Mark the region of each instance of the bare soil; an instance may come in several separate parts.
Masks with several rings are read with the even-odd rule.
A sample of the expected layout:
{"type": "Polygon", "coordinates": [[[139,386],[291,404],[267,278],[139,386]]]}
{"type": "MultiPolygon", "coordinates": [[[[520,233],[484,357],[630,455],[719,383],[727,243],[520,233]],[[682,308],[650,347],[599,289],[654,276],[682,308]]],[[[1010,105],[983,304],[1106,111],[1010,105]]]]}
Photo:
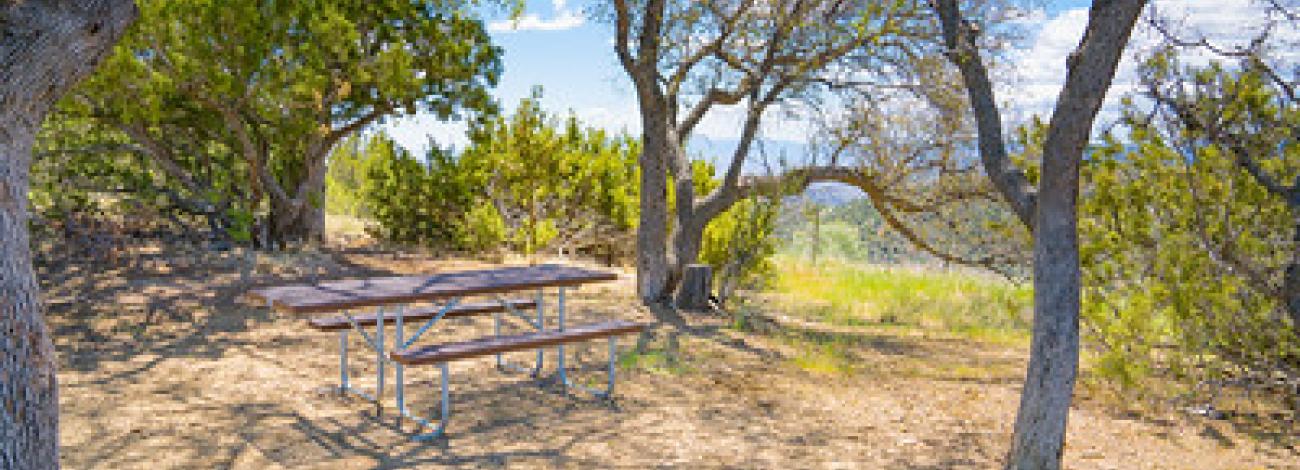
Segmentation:
{"type": "MultiPolygon", "coordinates": [[[[336,395],[338,335],[306,329],[304,319],[273,314],[242,296],[250,288],[305,280],[471,268],[479,262],[356,250],[263,257],[243,281],[237,256],[201,256],[140,250],[117,259],[73,262],[47,259],[39,268],[61,364],[62,459],[66,468],[423,468],[439,466],[601,468],[690,467],[789,468],[997,468],[1009,439],[1026,357],[1022,348],[904,330],[829,327],[768,312],[753,329],[733,330],[728,319],[706,315],[690,317],[696,331],[681,336],[682,358],[674,367],[631,366],[620,369],[615,402],[610,403],[539,386],[521,374],[497,372],[491,357],[451,364],[453,414],[445,441],[414,443],[409,421],[399,427],[390,413],[378,417],[372,404],[336,395]],[[826,337],[846,346],[852,369],[837,373],[810,372],[795,365],[800,346],[760,325],[766,322],[809,338],[826,337]]],[[[1300,454],[1294,429],[1262,438],[1231,421],[1117,413],[1109,403],[1081,395],[1072,411],[1066,456],[1067,469],[1185,468],[1190,469],[1300,468],[1300,454]]],[[[649,314],[636,305],[630,273],[620,282],[582,288],[569,298],[573,322],[610,317],[649,320],[649,314]]],[[[413,411],[436,414],[436,367],[407,369],[413,411]]],[[[605,344],[576,346],[570,360],[578,377],[599,381],[605,361],[605,344]]],[[[491,333],[490,318],[447,322],[432,340],[447,341],[491,333]]],[[[353,379],[363,385],[373,382],[373,362],[353,334],[353,379]]],[[[510,359],[526,363],[533,355],[521,352],[510,359]]],[[[554,351],[547,355],[547,369],[554,368],[554,351]]]]}

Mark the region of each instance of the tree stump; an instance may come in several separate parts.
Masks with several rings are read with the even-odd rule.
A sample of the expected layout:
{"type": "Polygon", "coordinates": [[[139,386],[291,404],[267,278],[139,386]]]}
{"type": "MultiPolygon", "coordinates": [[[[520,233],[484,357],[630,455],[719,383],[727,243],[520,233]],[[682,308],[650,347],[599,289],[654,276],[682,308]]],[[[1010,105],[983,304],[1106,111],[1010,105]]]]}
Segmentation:
{"type": "Polygon", "coordinates": [[[676,308],[687,310],[706,310],[710,308],[709,298],[711,294],[712,272],[712,266],[704,264],[692,264],[686,266],[683,272],[683,276],[676,297],[676,308]]]}

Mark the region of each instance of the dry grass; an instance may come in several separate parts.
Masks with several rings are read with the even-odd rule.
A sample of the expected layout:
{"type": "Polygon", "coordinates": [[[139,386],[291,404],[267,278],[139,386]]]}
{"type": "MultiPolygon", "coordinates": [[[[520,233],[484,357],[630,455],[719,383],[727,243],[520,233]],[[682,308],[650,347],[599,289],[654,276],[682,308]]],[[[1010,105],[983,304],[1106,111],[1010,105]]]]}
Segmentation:
{"type": "MultiPolygon", "coordinates": [[[[63,461],[67,468],[420,468],[444,466],[490,467],[637,468],[660,466],[773,468],[995,468],[1009,438],[1024,361],[1023,348],[972,340],[957,333],[834,323],[787,310],[783,303],[753,304],[743,325],[724,317],[693,317],[698,333],[682,336],[681,356],[670,360],[654,342],[646,355],[623,355],[616,404],[563,396],[516,375],[495,372],[490,358],[452,365],[453,416],[447,441],[431,444],[413,443],[389,416],[377,420],[370,405],[332,395],[329,387],[337,382],[337,336],[303,329],[301,319],[273,315],[241,297],[249,286],[294,282],[309,276],[340,277],[478,267],[473,260],[440,260],[404,254],[327,251],[304,263],[291,256],[265,257],[244,286],[234,261],[162,259],[120,267],[69,263],[46,266],[41,273],[60,355],[63,461]]],[[[1068,468],[1298,468],[1299,451],[1247,438],[1228,421],[1197,421],[1161,416],[1120,417],[1084,397],[1071,415],[1068,468]]],[[[609,317],[648,319],[632,298],[630,275],[620,282],[584,288],[570,298],[575,321],[609,317]]],[[[411,369],[413,409],[426,412],[434,410],[434,370],[411,369]]],[[[437,334],[438,341],[469,337],[490,332],[490,322],[482,319],[451,322],[437,334]]],[[[574,357],[584,377],[597,378],[605,357],[603,343],[581,347],[574,357]]],[[[359,354],[353,356],[356,378],[372,371],[359,354]]]]}

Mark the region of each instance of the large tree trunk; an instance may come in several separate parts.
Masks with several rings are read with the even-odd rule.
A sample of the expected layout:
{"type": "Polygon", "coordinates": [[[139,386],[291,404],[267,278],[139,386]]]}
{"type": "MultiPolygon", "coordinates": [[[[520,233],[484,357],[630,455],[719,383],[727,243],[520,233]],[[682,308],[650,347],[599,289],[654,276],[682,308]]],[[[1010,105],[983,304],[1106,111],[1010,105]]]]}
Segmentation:
{"type": "MultiPolygon", "coordinates": [[[[274,244],[282,246],[295,243],[324,241],[324,204],[312,204],[309,199],[301,208],[295,201],[277,198],[271,198],[269,217],[270,241],[274,244]]],[[[314,191],[312,199],[323,201],[323,187],[318,191],[314,191]]]]}
{"type": "Polygon", "coordinates": [[[962,18],[958,1],[937,0],[933,3],[940,18],[948,56],[962,75],[978,125],[981,157],[987,174],[1021,219],[1034,233],[1034,322],[1030,359],[1006,467],[1013,469],[1060,469],[1079,356],[1080,273],[1077,226],[1077,202],[1080,161],[1095,118],[1111,84],[1117,65],[1146,0],[1095,1],[1090,9],[1088,23],[1079,46],[1067,59],[1067,76],[1051,116],[1043,149],[1042,171],[1037,192],[1028,190],[1024,173],[1009,160],[1001,134],[1000,118],[990,81],[977,48],[978,29],[962,18]]]}
{"type": "Polygon", "coordinates": [[[1076,379],[1079,353],[1080,270],[1077,227],[1078,158],[1066,155],[1051,160],[1045,159],[1040,187],[1034,235],[1034,316],[1030,358],[1016,423],[1008,467],[1019,469],[1060,468],[1069,411],[1076,379]]]}
{"type": "Polygon", "coordinates": [[[1050,120],[1043,149],[1042,166],[1033,225],[1034,254],[1034,317],[1030,361],[1018,411],[1008,467],[1016,469],[1060,468],[1079,359],[1079,327],[1081,276],[1077,223],[1080,164],[1095,118],[1110,87],[1117,66],[1145,0],[1119,0],[1110,2],[1095,2],[1091,9],[1085,36],[1067,62],[1067,77],[1050,120]]]}
{"type": "MultiPolygon", "coordinates": [[[[643,113],[643,148],[639,160],[641,190],[639,221],[637,229],[637,266],[638,294],[646,304],[663,303],[671,295],[670,268],[667,251],[668,233],[668,209],[667,205],[668,159],[674,143],[668,137],[668,122],[666,110],[662,113],[643,113]]],[[[643,110],[648,104],[642,103],[643,110]]]]}
{"type": "Polygon", "coordinates": [[[71,86],[91,72],[137,14],[132,0],[78,0],[74,1],[30,0],[0,4],[0,468],[42,469],[59,467],[56,362],[53,345],[41,309],[38,287],[31,264],[28,225],[27,200],[32,143],[38,129],[51,107],[71,86]]]}

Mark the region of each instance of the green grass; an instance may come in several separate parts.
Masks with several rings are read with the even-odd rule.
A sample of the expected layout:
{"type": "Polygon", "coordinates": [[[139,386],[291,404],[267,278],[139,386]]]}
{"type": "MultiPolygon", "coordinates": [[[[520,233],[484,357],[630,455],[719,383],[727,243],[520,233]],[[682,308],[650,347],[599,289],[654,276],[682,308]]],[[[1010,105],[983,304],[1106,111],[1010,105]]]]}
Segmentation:
{"type": "Polygon", "coordinates": [[[815,266],[797,257],[783,255],[776,258],[777,274],[773,288],[788,303],[786,310],[836,325],[914,328],[944,331],[969,337],[997,342],[1018,342],[1027,337],[1032,317],[1032,291],[1029,285],[1012,283],[996,276],[967,271],[901,267],[888,267],[854,264],[838,261],[822,261],[815,266]]]}
{"type": "Polygon", "coordinates": [[[801,369],[816,373],[831,375],[842,374],[850,372],[854,369],[855,360],[848,351],[848,346],[836,341],[818,342],[793,340],[798,350],[798,355],[792,358],[793,364],[801,369]]]}
{"type": "Polygon", "coordinates": [[[673,360],[665,349],[648,348],[639,353],[635,350],[631,350],[621,353],[617,361],[618,368],[625,370],[638,370],[667,375],[679,375],[688,371],[688,369],[681,359],[673,360]]]}

